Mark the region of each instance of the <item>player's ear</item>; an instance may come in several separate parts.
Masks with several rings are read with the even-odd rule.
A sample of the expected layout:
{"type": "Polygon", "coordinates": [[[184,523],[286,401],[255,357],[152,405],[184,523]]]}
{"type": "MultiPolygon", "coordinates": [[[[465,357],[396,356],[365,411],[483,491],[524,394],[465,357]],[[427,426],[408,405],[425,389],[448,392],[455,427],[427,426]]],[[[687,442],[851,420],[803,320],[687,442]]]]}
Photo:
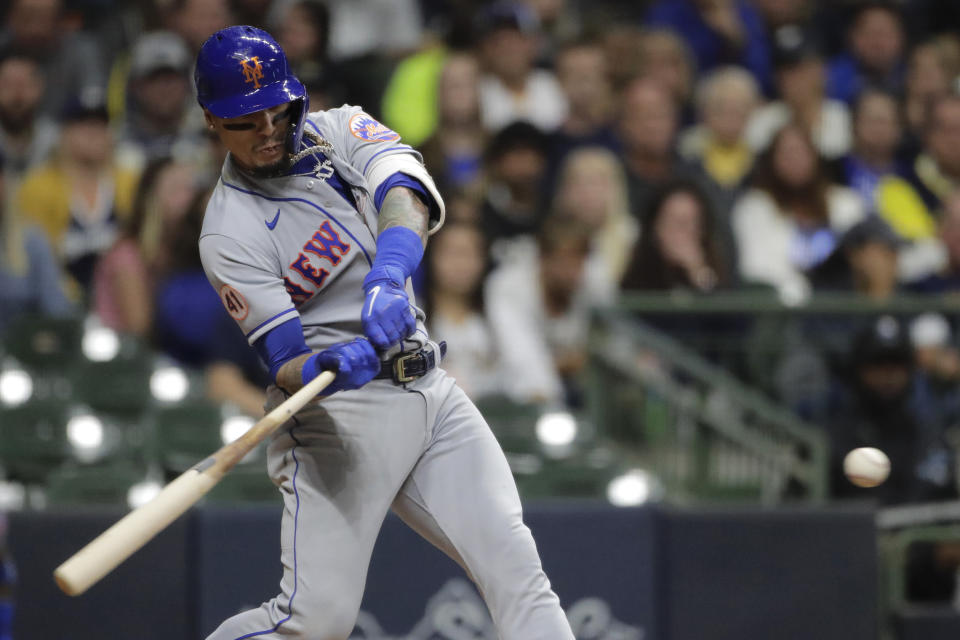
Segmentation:
{"type": "Polygon", "coordinates": [[[207,125],[210,130],[215,130],[215,121],[213,115],[208,109],[204,108],[203,111],[205,121],[207,125]]]}

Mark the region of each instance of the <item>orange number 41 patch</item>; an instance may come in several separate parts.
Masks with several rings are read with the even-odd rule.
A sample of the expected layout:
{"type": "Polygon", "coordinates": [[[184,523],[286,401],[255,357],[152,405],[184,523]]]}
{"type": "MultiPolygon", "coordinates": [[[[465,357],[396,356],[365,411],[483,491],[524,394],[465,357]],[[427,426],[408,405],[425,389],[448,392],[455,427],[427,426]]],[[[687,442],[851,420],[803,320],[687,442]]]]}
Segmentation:
{"type": "Polygon", "coordinates": [[[238,322],[244,320],[247,316],[249,312],[249,306],[243,295],[229,285],[224,284],[219,291],[221,299],[229,314],[238,322]]]}

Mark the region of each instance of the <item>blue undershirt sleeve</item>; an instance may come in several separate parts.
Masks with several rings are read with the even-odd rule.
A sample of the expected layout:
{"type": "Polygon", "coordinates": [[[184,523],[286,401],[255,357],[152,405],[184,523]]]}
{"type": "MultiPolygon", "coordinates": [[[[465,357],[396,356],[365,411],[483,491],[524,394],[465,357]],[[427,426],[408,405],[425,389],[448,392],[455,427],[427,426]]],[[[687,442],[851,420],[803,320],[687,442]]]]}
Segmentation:
{"type": "Polygon", "coordinates": [[[311,351],[304,341],[302,325],[299,317],[294,317],[289,320],[269,330],[254,342],[254,347],[260,357],[269,369],[272,380],[276,381],[276,375],[283,364],[296,357],[311,351]]]}
{"type": "Polygon", "coordinates": [[[392,188],[398,186],[403,186],[409,188],[418,193],[423,201],[428,207],[430,211],[430,220],[439,220],[439,209],[434,199],[420,181],[402,172],[398,172],[393,174],[381,183],[376,190],[374,197],[374,203],[378,212],[388,191],[392,188]]]}

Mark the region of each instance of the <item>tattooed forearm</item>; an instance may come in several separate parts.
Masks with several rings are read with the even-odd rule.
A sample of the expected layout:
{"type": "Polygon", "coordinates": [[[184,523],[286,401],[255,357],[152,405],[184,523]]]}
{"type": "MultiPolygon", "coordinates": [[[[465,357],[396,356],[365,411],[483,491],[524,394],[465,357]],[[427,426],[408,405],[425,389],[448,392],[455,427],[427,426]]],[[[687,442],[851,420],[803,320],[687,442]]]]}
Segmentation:
{"type": "Polygon", "coordinates": [[[308,353],[294,358],[281,366],[276,375],[276,382],[277,386],[292,394],[298,390],[303,386],[302,375],[302,369],[305,362],[313,353],[308,353]]]}
{"type": "Polygon", "coordinates": [[[428,234],[429,210],[427,206],[414,191],[408,188],[399,186],[390,189],[384,198],[379,212],[378,233],[381,233],[388,228],[398,226],[404,226],[416,232],[425,244],[428,234]]]}

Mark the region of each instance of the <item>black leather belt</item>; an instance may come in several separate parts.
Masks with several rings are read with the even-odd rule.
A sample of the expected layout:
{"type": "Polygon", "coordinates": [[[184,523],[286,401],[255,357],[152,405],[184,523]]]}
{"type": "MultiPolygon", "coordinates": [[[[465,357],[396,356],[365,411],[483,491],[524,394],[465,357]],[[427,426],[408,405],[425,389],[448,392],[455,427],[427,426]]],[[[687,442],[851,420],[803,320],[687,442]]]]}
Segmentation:
{"type": "Polygon", "coordinates": [[[381,363],[381,369],[374,379],[392,379],[394,383],[401,384],[411,382],[425,375],[439,364],[446,351],[446,342],[442,341],[438,343],[440,353],[438,358],[435,350],[430,344],[415,351],[398,353],[389,360],[381,363]]]}

